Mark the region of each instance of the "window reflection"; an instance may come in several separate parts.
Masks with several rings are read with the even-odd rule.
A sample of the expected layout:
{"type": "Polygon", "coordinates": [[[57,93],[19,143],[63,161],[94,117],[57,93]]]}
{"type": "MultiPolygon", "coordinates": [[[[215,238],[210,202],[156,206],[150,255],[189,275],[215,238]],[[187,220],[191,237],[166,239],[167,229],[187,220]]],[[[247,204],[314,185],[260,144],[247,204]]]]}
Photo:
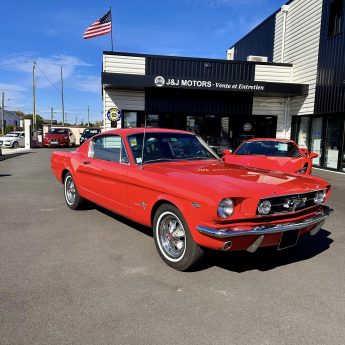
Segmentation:
{"type": "Polygon", "coordinates": [[[338,165],[338,159],[340,147],[339,148],[340,142],[340,131],[342,123],[341,119],[333,118],[329,118],[327,121],[326,139],[325,148],[325,166],[329,168],[337,169],[338,165]]]}
{"type": "Polygon", "coordinates": [[[318,157],[313,159],[313,165],[320,165],[321,158],[322,154],[321,143],[322,145],[322,118],[315,118],[312,120],[311,137],[311,143],[310,152],[315,152],[320,156],[318,157]]]}

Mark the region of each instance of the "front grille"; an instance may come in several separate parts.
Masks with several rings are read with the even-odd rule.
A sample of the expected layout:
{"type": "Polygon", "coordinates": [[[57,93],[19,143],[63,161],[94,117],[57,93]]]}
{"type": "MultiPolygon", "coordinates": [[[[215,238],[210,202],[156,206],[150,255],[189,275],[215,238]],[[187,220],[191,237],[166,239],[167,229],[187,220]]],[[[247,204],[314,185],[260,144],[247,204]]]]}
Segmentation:
{"type": "MultiPolygon", "coordinates": [[[[271,204],[271,209],[267,216],[277,214],[289,213],[306,209],[315,206],[314,198],[319,191],[310,192],[301,194],[286,195],[272,198],[262,199],[260,202],[268,200],[271,204]]],[[[258,212],[257,210],[257,215],[261,215],[258,212]]]]}

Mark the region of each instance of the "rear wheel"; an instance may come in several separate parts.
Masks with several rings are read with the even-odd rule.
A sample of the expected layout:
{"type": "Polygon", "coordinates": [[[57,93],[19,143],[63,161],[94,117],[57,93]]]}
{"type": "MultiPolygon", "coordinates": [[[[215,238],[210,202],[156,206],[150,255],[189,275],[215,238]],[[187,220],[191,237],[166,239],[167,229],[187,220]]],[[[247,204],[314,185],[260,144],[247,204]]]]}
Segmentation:
{"type": "Polygon", "coordinates": [[[15,150],[16,149],[19,147],[19,144],[16,140],[15,142],[13,142],[12,146],[15,150]]]}
{"type": "Polygon", "coordinates": [[[187,270],[197,263],[197,261],[203,256],[203,251],[199,245],[193,239],[186,222],[180,211],[172,205],[168,204],[161,205],[155,214],[153,227],[155,244],[161,258],[170,266],[181,271],[187,270]]]}
{"type": "Polygon", "coordinates": [[[76,186],[71,174],[67,173],[64,179],[64,195],[66,203],[68,207],[74,210],[80,208],[81,204],[82,204],[83,200],[80,196],[76,186]]]}

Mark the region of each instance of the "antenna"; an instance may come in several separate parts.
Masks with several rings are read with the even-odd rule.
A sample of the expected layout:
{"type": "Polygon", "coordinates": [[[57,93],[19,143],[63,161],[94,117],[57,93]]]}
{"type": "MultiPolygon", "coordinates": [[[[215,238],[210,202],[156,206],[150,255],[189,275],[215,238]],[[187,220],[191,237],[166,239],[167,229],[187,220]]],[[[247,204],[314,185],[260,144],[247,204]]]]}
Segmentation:
{"type": "Polygon", "coordinates": [[[144,149],[146,134],[146,113],[144,116],[144,126],[143,141],[142,148],[141,163],[141,169],[143,169],[143,161],[144,149]]]}

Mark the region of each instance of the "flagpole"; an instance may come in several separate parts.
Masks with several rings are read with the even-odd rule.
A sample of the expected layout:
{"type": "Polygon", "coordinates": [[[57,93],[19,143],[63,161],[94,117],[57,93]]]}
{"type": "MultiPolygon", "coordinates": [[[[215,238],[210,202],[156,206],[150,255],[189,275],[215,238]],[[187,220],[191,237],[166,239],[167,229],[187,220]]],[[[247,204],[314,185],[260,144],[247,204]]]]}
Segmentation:
{"type": "Polygon", "coordinates": [[[112,28],[113,29],[112,10],[110,5],[111,20],[111,48],[112,48],[111,50],[113,53],[113,32],[112,28]]]}

